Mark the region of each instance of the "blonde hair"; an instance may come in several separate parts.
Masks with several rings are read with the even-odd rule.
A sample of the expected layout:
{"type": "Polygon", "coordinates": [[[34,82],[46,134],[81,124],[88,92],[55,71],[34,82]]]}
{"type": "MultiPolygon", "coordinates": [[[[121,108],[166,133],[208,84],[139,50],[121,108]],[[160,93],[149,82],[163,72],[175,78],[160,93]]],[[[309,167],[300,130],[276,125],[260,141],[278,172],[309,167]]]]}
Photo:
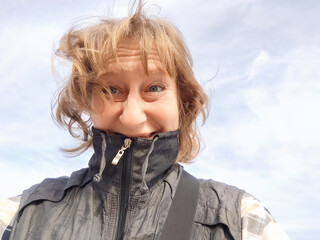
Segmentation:
{"type": "Polygon", "coordinates": [[[117,47],[120,41],[125,38],[136,40],[140,48],[141,59],[144,69],[148,74],[148,51],[155,45],[164,69],[176,80],[178,92],[180,128],[179,137],[179,147],[178,162],[191,162],[199,151],[200,144],[196,121],[196,119],[200,112],[204,123],[207,115],[207,97],[202,88],[196,80],[192,68],[192,58],[179,30],[166,20],[156,17],[149,17],[144,13],[142,1],[138,1],[137,6],[130,16],[122,19],[102,19],[97,23],[80,29],[72,28],[61,38],[59,48],[55,51],[56,55],[72,62],[72,71],[64,88],[60,91],[55,100],[56,113],[55,120],[60,126],[66,126],[73,137],[82,139],[83,143],[76,148],[65,150],[70,153],[80,153],[92,146],[91,120],[85,116],[91,112],[91,99],[93,95],[106,99],[106,93],[110,93],[110,89],[99,81],[98,72],[107,68],[110,61],[117,58],[117,47]]]}

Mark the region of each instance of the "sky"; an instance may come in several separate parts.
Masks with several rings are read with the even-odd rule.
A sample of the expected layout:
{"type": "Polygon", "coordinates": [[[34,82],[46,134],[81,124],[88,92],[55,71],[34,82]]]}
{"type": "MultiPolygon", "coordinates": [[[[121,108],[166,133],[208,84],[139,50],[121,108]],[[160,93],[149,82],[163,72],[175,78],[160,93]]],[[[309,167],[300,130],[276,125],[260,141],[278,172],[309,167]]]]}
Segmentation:
{"type": "MultiPolygon", "coordinates": [[[[148,1],[147,8],[151,14],[161,16],[174,23],[181,31],[193,57],[195,75],[210,97],[210,114],[204,126],[199,127],[202,138],[201,151],[194,163],[184,166],[188,171],[199,178],[209,178],[242,188],[256,197],[269,209],[273,216],[293,239],[305,240],[320,237],[320,110],[320,14],[320,2],[315,0],[296,1],[292,0],[235,0],[231,1],[205,0],[191,1],[163,0],[159,1],[148,1]]],[[[45,178],[65,175],[86,166],[92,151],[75,158],[66,158],[58,148],[75,146],[76,142],[68,135],[67,131],[56,126],[51,119],[51,104],[52,98],[63,81],[64,72],[60,71],[53,76],[51,62],[59,63],[58,59],[52,58],[54,49],[58,47],[59,39],[73,23],[84,17],[93,16],[108,16],[125,17],[128,11],[128,1],[71,0],[67,1],[14,0],[10,1],[0,0],[0,163],[0,198],[14,196],[45,178]]]]}

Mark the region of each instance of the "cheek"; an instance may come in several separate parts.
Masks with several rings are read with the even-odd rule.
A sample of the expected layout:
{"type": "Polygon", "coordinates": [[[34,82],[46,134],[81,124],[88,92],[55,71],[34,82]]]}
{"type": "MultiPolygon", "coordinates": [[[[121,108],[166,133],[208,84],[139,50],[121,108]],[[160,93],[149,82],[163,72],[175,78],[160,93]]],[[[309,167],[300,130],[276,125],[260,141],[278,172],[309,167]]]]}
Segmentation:
{"type": "Polygon", "coordinates": [[[176,102],[176,104],[174,106],[174,110],[172,110],[173,127],[173,130],[175,130],[179,128],[180,117],[179,110],[178,102],[176,102]]]}
{"type": "Polygon", "coordinates": [[[107,114],[106,108],[107,110],[107,107],[105,103],[102,99],[98,98],[93,98],[92,103],[92,111],[90,114],[90,115],[94,128],[104,129],[102,128],[106,123],[105,119],[107,119],[106,112],[107,114]]]}
{"type": "Polygon", "coordinates": [[[172,105],[173,110],[172,111],[173,116],[174,120],[174,128],[175,128],[174,130],[178,129],[180,124],[180,104],[179,97],[180,99],[178,92],[177,94],[177,89],[175,89],[174,95],[173,97],[174,105],[172,105]]]}
{"type": "Polygon", "coordinates": [[[161,107],[157,108],[156,107],[157,111],[158,119],[161,119],[161,123],[167,132],[168,131],[173,131],[178,129],[179,127],[179,109],[177,100],[174,94],[165,101],[161,103],[161,107]]]}
{"type": "Polygon", "coordinates": [[[93,112],[90,114],[92,122],[94,127],[102,130],[107,131],[112,127],[112,124],[116,122],[116,120],[119,116],[119,104],[115,103],[111,103],[107,101],[99,100],[93,100],[93,112]]]}
{"type": "Polygon", "coordinates": [[[103,112],[104,108],[104,102],[101,98],[95,97],[93,97],[92,100],[91,105],[92,103],[92,113],[95,114],[101,114],[99,113],[103,112]]]}

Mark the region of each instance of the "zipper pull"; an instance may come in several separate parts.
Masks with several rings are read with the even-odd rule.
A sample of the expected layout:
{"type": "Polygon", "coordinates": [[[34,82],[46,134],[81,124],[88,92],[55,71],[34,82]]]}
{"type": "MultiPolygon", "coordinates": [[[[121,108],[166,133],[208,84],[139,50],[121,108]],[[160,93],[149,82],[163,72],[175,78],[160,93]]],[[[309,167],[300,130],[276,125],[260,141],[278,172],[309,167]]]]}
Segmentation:
{"type": "Polygon", "coordinates": [[[131,148],[130,147],[132,140],[128,138],[127,137],[124,141],[124,143],[121,148],[116,155],[112,161],[113,166],[114,165],[117,165],[120,159],[124,153],[124,152],[127,148],[131,148]]]}

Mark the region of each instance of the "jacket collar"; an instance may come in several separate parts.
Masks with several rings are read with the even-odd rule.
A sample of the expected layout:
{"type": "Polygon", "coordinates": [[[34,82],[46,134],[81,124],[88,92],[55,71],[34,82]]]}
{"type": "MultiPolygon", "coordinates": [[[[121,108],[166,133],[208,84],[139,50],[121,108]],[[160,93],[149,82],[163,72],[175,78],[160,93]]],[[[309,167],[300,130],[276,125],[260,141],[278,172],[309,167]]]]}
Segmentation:
{"type": "Polygon", "coordinates": [[[179,130],[158,134],[153,139],[135,138],[131,138],[131,144],[129,148],[125,150],[117,165],[113,165],[111,162],[123,145],[126,137],[119,134],[110,135],[103,131],[92,127],[93,137],[93,142],[94,154],[89,163],[89,171],[96,181],[100,189],[104,192],[110,192],[118,194],[125,178],[127,177],[126,184],[129,189],[129,194],[138,194],[146,191],[150,188],[166,175],[169,168],[175,163],[179,148],[178,139],[179,130]]]}

